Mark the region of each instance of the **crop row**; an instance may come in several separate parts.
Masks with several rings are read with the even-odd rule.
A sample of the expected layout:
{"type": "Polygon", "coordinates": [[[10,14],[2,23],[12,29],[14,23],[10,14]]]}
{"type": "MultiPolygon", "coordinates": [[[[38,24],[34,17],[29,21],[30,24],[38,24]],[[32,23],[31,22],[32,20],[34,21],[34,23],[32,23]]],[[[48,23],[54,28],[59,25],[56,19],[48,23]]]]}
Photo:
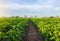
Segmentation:
{"type": "Polygon", "coordinates": [[[22,36],[24,32],[25,32],[28,27],[28,23],[29,19],[27,18],[14,18],[8,17],[10,18],[0,18],[0,41],[22,41],[22,36]]]}
{"type": "Polygon", "coordinates": [[[43,36],[45,41],[60,41],[60,18],[51,18],[47,17],[49,18],[45,17],[47,18],[32,18],[33,23],[38,27],[39,31],[43,32],[39,34],[43,34],[41,35],[43,36]]]}

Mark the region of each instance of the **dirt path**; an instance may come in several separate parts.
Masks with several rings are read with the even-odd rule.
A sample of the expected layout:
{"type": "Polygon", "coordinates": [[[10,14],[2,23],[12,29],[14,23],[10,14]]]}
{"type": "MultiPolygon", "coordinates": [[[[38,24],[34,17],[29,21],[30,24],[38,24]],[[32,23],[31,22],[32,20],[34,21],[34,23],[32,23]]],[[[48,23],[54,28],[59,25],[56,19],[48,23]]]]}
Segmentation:
{"type": "Polygon", "coordinates": [[[41,37],[39,36],[36,28],[33,24],[31,20],[29,23],[29,27],[27,31],[26,36],[25,38],[27,38],[23,41],[43,41],[41,37]]]}

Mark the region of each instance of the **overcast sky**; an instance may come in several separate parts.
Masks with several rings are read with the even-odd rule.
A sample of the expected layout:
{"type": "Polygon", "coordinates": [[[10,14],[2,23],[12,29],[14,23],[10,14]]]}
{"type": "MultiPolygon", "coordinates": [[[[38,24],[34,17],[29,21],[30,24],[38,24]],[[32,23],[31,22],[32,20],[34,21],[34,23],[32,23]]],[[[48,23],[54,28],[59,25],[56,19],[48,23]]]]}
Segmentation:
{"type": "Polygon", "coordinates": [[[36,16],[40,17],[47,16],[58,16],[56,15],[60,16],[60,0],[0,0],[0,16],[25,16],[23,15],[32,16],[36,16]]]}

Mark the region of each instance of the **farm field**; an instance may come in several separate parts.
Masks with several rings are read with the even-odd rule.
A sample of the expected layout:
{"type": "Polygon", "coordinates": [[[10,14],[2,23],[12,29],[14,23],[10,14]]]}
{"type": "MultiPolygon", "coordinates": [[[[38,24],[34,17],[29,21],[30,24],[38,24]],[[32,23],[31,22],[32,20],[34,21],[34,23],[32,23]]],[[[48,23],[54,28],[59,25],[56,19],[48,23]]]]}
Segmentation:
{"type": "Polygon", "coordinates": [[[60,0],[0,0],[0,41],[60,41],[60,0]]]}
{"type": "Polygon", "coordinates": [[[28,27],[28,20],[29,22],[28,18],[19,18],[13,17],[15,18],[9,17],[10,18],[2,17],[4,18],[0,18],[0,41],[22,41],[22,37],[21,39],[23,33],[25,33],[25,32],[28,27]]]}
{"type": "Polygon", "coordinates": [[[60,41],[60,18],[58,17],[51,17],[37,18],[28,18],[24,17],[26,18],[18,17],[4,17],[0,18],[0,41],[60,41]]]}
{"type": "Polygon", "coordinates": [[[40,32],[40,36],[41,35],[43,36],[45,41],[60,41],[60,18],[56,17],[47,17],[43,18],[32,18],[33,23],[35,24],[42,33],[42,34],[40,32]]]}

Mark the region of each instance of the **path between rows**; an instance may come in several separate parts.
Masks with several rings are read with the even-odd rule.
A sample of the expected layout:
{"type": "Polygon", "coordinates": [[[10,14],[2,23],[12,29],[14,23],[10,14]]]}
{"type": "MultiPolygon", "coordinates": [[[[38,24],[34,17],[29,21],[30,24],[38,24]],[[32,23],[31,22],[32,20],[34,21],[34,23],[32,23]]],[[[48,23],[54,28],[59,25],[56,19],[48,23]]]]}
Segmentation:
{"type": "Polygon", "coordinates": [[[26,36],[24,41],[43,41],[42,37],[38,35],[37,29],[36,28],[33,24],[31,20],[29,23],[29,27],[26,33],[26,36]]]}

